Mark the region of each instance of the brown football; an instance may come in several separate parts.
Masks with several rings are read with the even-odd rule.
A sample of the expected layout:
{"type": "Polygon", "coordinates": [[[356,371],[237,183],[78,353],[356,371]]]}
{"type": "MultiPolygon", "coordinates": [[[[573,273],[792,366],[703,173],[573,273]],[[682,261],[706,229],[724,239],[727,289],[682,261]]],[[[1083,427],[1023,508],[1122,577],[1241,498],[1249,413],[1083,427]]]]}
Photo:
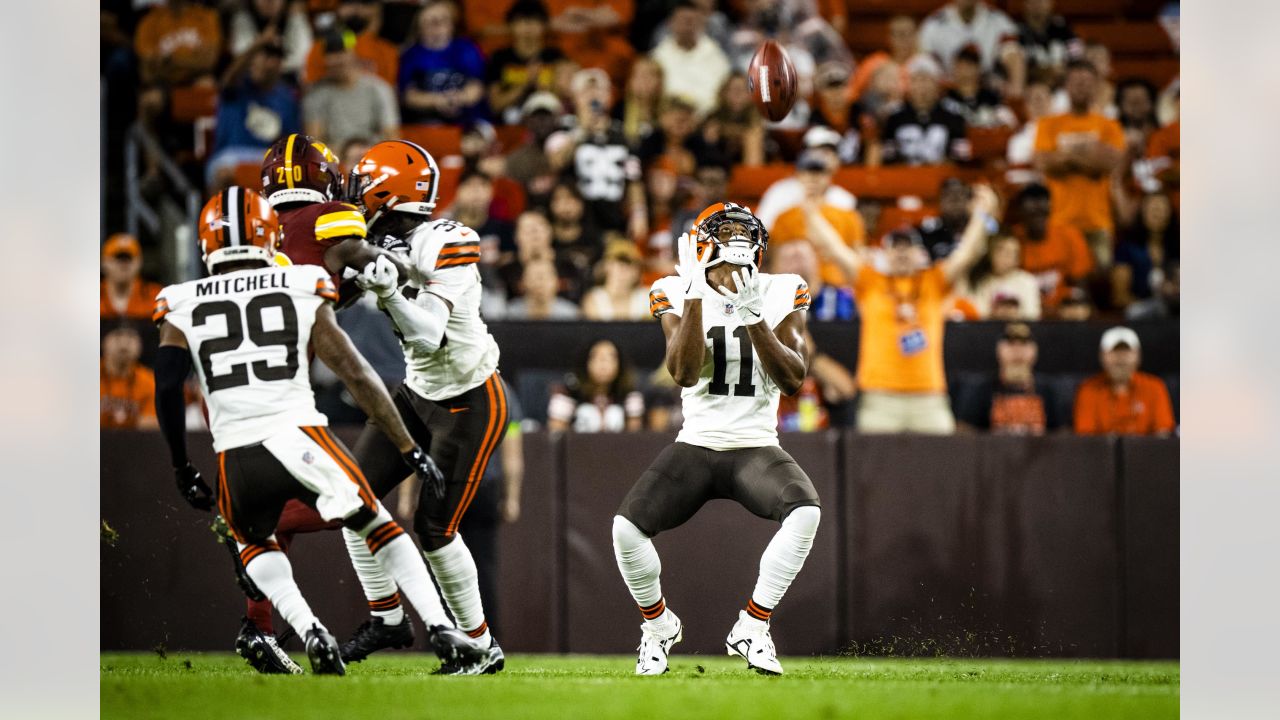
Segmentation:
{"type": "Polygon", "coordinates": [[[761,44],[752,58],[748,69],[747,80],[754,101],[761,114],[772,121],[779,121],[786,117],[795,103],[798,85],[796,71],[786,51],[779,44],[772,40],[768,40],[761,44]]]}

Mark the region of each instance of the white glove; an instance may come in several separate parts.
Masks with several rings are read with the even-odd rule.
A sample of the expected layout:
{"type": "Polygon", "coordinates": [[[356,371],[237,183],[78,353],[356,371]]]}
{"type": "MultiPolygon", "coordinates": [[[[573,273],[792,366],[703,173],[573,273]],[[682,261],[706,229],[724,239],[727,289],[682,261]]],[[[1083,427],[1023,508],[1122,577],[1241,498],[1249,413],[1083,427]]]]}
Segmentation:
{"type": "Polygon", "coordinates": [[[707,249],[700,258],[697,249],[696,238],[686,232],[677,240],[678,260],[676,270],[680,278],[686,283],[685,299],[701,299],[712,294],[706,279],[706,275],[709,263],[714,250],[714,244],[709,244],[707,249]]]}
{"type": "Polygon", "coordinates": [[[355,280],[356,284],[363,290],[371,291],[381,300],[386,300],[398,292],[398,272],[396,267],[386,256],[380,255],[375,262],[368,263],[362,272],[355,280]]]}
{"type": "Polygon", "coordinates": [[[718,286],[719,293],[733,304],[739,320],[745,325],[753,325],[763,320],[764,294],[758,273],[745,268],[734,271],[733,276],[738,289],[736,293],[723,286],[718,286]]]}

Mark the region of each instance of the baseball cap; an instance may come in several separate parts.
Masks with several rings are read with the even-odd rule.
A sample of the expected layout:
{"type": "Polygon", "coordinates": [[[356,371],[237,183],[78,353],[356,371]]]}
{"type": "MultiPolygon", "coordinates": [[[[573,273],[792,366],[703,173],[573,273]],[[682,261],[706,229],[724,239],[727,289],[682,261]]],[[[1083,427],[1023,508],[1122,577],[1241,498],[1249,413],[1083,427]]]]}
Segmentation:
{"type": "Polygon", "coordinates": [[[831,170],[827,156],[812,148],[801,153],[796,164],[797,169],[803,171],[821,171],[825,172],[831,170]]]}
{"type": "Polygon", "coordinates": [[[1003,340],[1013,342],[1034,342],[1034,338],[1030,326],[1022,322],[1007,323],[1000,338],[1003,340]]]}
{"type": "Polygon", "coordinates": [[[136,238],[127,233],[115,233],[109,237],[103,245],[102,250],[102,255],[104,258],[117,256],[125,253],[133,258],[139,257],[141,253],[141,248],[136,238]]]}
{"type": "Polygon", "coordinates": [[[830,128],[822,125],[815,125],[806,132],[803,137],[803,144],[805,148],[814,148],[826,146],[837,147],[841,141],[841,134],[830,128]]]}
{"type": "Polygon", "coordinates": [[[940,79],[943,74],[942,68],[937,61],[930,56],[925,54],[917,54],[908,61],[906,67],[908,76],[913,76],[919,74],[926,75],[935,79],[940,79]]]}
{"type": "Polygon", "coordinates": [[[556,95],[547,91],[539,91],[531,94],[525,101],[521,107],[521,117],[527,117],[538,111],[545,111],[557,116],[563,112],[563,107],[560,101],[556,95]]]}
{"type": "Polygon", "coordinates": [[[1134,350],[1140,349],[1140,344],[1138,336],[1135,331],[1127,327],[1119,326],[1108,329],[1101,337],[1100,347],[1103,352],[1108,352],[1123,344],[1134,350]]]}

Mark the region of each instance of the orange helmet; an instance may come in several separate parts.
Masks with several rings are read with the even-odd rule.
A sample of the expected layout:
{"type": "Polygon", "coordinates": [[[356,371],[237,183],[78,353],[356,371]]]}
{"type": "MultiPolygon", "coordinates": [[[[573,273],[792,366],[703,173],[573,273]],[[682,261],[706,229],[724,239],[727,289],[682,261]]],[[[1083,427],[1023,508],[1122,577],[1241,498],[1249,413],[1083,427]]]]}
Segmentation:
{"type": "Polygon", "coordinates": [[[337,199],[342,195],[342,177],[338,159],[325,144],[310,136],[293,133],[278,140],[267,150],[262,162],[262,184],[263,192],[272,207],[294,202],[319,203],[337,199]]]}
{"type": "Polygon", "coordinates": [[[259,193],[239,186],[231,186],[209,199],[201,212],[198,224],[198,235],[202,259],[212,274],[216,265],[228,262],[247,260],[261,260],[265,263],[271,263],[280,237],[279,220],[274,210],[259,193]]]}
{"type": "Polygon", "coordinates": [[[724,202],[709,205],[696,219],[692,231],[697,242],[697,248],[700,256],[712,242],[717,247],[711,265],[726,262],[737,265],[752,265],[761,268],[768,240],[768,232],[756,216],[747,208],[734,203],[724,202]]]}
{"type": "Polygon", "coordinates": [[[435,208],[439,185],[440,170],[435,160],[425,149],[413,142],[402,140],[383,141],[371,147],[360,159],[351,171],[348,199],[362,207],[367,221],[370,226],[386,211],[413,213],[428,217],[435,208]]]}

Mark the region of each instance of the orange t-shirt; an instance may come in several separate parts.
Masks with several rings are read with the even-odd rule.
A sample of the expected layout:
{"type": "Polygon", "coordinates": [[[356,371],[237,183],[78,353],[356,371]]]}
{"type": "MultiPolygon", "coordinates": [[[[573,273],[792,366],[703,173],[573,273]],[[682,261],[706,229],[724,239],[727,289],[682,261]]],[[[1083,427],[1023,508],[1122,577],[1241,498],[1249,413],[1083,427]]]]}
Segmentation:
{"type": "Polygon", "coordinates": [[[216,50],[221,46],[221,31],[217,11],[192,3],[179,12],[165,6],[155,6],[143,17],[138,26],[135,37],[135,51],[142,60],[171,60],[190,61],[197,51],[211,47],[216,50]]]}
{"type": "Polygon", "coordinates": [[[888,276],[867,265],[858,272],[853,288],[861,320],[859,356],[857,373],[859,386],[862,390],[913,393],[940,393],[946,390],[942,345],[944,329],[944,310],[950,289],[941,264],[936,264],[912,276],[888,276]],[[913,322],[899,320],[899,307],[905,304],[913,305],[916,318],[913,322]]]}
{"type": "MultiPolygon", "coordinates": [[[[1073,225],[1083,231],[1105,230],[1110,232],[1114,225],[1110,207],[1110,179],[1106,176],[1092,178],[1078,174],[1061,176],[1047,176],[1047,182],[1052,198],[1052,220],[1073,225]]],[[[1091,113],[1082,116],[1070,113],[1042,118],[1038,121],[1034,149],[1038,153],[1066,149],[1091,139],[1097,140],[1118,150],[1124,150],[1124,133],[1117,122],[1099,114],[1091,113]]]]}
{"type": "MultiPolygon", "coordinates": [[[[365,33],[357,36],[353,51],[364,69],[375,74],[388,83],[393,89],[397,88],[399,55],[394,45],[376,35],[365,33]]],[[[304,82],[309,83],[317,81],[325,75],[324,47],[322,42],[316,42],[311,47],[304,70],[304,82]]]]}
{"type": "Polygon", "coordinates": [[[155,306],[156,296],[163,289],[160,284],[141,280],[136,280],[128,297],[128,301],[123,313],[118,313],[108,297],[107,284],[104,279],[100,284],[100,319],[118,319],[125,318],[151,320],[155,306]]]}
{"type": "Polygon", "coordinates": [[[137,428],[140,418],[155,418],[155,383],[152,371],[140,365],[135,364],[130,373],[124,377],[110,377],[100,360],[100,429],[137,428]]]}
{"type": "Polygon", "coordinates": [[[1152,434],[1173,432],[1175,425],[1171,401],[1165,383],[1156,376],[1141,372],[1135,372],[1129,392],[1117,393],[1104,372],[1084,380],[1077,392],[1074,415],[1075,432],[1082,434],[1152,434]]]}
{"type": "MultiPolygon", "coordinates": [[[[821,214],[833,226],[848,247],[857,247],[865,244],[866,238],[865,224],[857,212],[823,204],[821,214]]],[[[769,232],[769,243],[775,247],[799,240],[808,240],[803,207],[797,206],[784,211],[777,219],[769,232]]],[[[830,285],[847,287],[850,283],[837,264],[823,257],[820,262],[820,275],[824,283],[830,285]]]]}
{"type": "Polygon", "coordinates": [[[1024,227],[1019,226],[1014,229],[1014,234],[1021,242],[1022,265],[1024,269],[1035,276],[1040,287],[1043,308],[1055,308],[1067,294],[1069,289],[1068,283],[1082,280],[1093,270],[1093,258],[1083,234],[1075,227],[1050,221],[1047,226],[1045,238],[1037,243],[1027,239],[1024,227]]]}
{"type": "MultiPolygon", "coordinates": [[[[1154,132],[1149,139],[1146,154],[1147,160],[1156,160],[1163,158],[1173,164],[1180,163],[1180,120],[1176,120],[1154,132]]],[[[1177,184],[1173,184],[1169,189],[1170,198],[1176,212],[1180,205],[1180,192],[1177,184]]],[[[1165,170],[1170,165],[1161,165],[1157,171],[1157,175],[1165,170]]]]}

